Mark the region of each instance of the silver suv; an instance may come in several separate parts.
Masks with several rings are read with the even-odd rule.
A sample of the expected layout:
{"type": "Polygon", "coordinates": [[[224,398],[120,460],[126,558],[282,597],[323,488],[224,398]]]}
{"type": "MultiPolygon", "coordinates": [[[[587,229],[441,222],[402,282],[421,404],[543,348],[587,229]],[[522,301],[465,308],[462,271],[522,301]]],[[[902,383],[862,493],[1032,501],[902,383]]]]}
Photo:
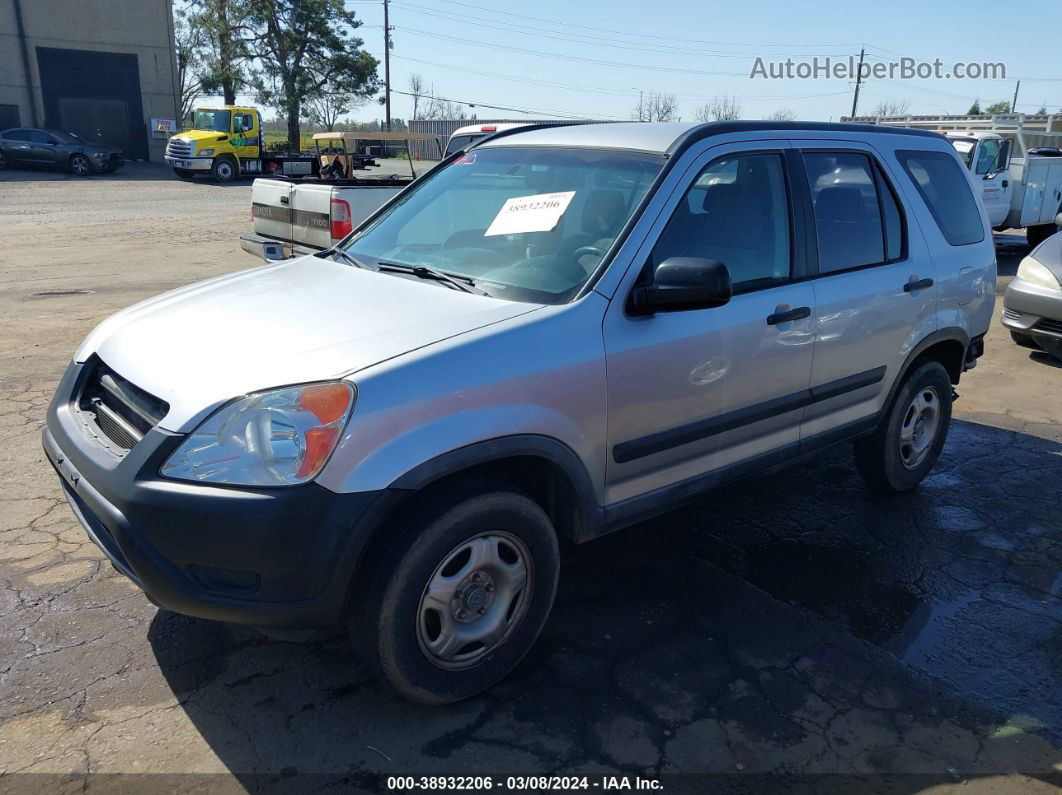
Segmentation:
{"type": "Polygon", "coordinates": [[[357,649],[385,682],[408,698],[437,704],[464,698],[499,681],[526,653],[547,620],[559,579],[558,545],[596,538],[735,480],[850,440],[858,469],[873,489],[898,493],[915,487],[933,467],[948,433],[954,385],[981,354],[994,303],[995,255],[987,220],[954,149],[934,132],[809,123],[732,122],[708,124],[629,124],[526,128],[499,134],[456,154],[391,200],[333,250],[192,285],[124,310],[101,324],[78,349],[49,410],[43,444],[75,513],[111,561],[161,607],[196,616],[290,632],[348,624],[357,649]]]}

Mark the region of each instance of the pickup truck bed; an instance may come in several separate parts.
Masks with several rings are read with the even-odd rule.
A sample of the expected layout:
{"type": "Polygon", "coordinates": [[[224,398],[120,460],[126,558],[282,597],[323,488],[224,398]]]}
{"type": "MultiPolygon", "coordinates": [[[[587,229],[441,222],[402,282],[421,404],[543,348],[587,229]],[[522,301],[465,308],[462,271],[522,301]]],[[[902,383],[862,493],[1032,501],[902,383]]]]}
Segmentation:
{"type": "MultiPolygon", "coordinates": [[[[266,260],[284,259],[330,248],[383,204],[413,181],[408,161],[404,161],[407,175],[392,174],[332,181],[319,179],[258,178],[253,182],[252,199],[253,233],[241,237],[241,248],[266,260]]],[[[419,174],[434,166],[434,162],[414,163],[414,170],[419,174]]]]}

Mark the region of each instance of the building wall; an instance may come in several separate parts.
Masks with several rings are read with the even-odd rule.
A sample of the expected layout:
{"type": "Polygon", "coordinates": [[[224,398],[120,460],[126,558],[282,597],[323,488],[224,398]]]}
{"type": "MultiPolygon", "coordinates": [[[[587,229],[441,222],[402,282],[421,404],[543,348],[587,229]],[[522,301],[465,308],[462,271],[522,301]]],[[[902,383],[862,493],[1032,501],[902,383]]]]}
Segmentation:
{"type": "MultiPolygon", "coordinates": [[[[475,119],[413,120],[409,122],[410,132],[427,133],[440,136],[441,144],[444,148],[451,135],[459,128],[472,125],[485,125],[515,123],[556,126],[577,123],[582,124],[599,122],[588,120],[528,119],[475,119]]],[[[434,159],[438,157],[435,146],[430,142],[413,142],[412,147],[414,155],[423,159],[434,159]]]]}
{"type": "Polygon", "coordinates": [[[29,92],[16,27],[15,0],[0,0],[0,104],[18,104],[22,126],[33,126],[35,109],[37,126],[45,126],[45,102],[41,92],[41,76],[37,61],[37,47],[136,55],[139,75],[143,133],[146,137],[151,161],[162,161],[166,139],[152,137],[148,122],[152,118],[178,119],[176,65],[172,26],[172,0],[20,0],[30,62],[29,92]]]}

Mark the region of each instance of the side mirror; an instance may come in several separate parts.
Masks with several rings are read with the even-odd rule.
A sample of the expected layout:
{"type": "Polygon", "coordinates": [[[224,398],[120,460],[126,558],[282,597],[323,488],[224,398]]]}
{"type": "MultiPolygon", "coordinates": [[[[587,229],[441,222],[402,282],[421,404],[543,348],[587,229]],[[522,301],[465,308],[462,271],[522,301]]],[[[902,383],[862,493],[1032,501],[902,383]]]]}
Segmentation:
{"type": "Polygon", "coordinates": [[[724,264],[715,260],[687,257],[670,257],[658,266],[651,284],[634,288],[630,300],[630,309],[633,314],[645,315],[660,312],[680,311],[718,307],[727,304],[732,295],[732,285],[728,270],[724,264]]]}

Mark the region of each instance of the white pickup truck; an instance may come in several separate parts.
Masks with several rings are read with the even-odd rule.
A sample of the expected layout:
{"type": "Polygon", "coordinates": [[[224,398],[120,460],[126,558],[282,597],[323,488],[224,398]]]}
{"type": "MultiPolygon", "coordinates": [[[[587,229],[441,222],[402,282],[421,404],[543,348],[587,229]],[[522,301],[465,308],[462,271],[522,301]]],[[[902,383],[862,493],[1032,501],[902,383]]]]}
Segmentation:
{"type": "Polygon", "coordinates": [[[241,236],[241,248],[267,261],[275,261],[330,248],[389,199],[438,162],[434,160],[414,160],[409,141],[433,141],[442,160],[442,148],[438,136],[422,133],[334,132],[314,134],[313,138],[320,158],[321,176],[300,178],[275,177],[255,179],[252,188],[253,233],[241,236]]]}
{"type": "Polygon", "coordinates": [[[947,137],[969,169],[982,180],[982,199],[994,229],[1025,228],[1029,244],[1035,246],[1062,227],[1062,131],[1062,114],[1042,115],[1009,114],[992,116],[939,116],[843,117],[842,121],[934,130],[947,137]]]}

